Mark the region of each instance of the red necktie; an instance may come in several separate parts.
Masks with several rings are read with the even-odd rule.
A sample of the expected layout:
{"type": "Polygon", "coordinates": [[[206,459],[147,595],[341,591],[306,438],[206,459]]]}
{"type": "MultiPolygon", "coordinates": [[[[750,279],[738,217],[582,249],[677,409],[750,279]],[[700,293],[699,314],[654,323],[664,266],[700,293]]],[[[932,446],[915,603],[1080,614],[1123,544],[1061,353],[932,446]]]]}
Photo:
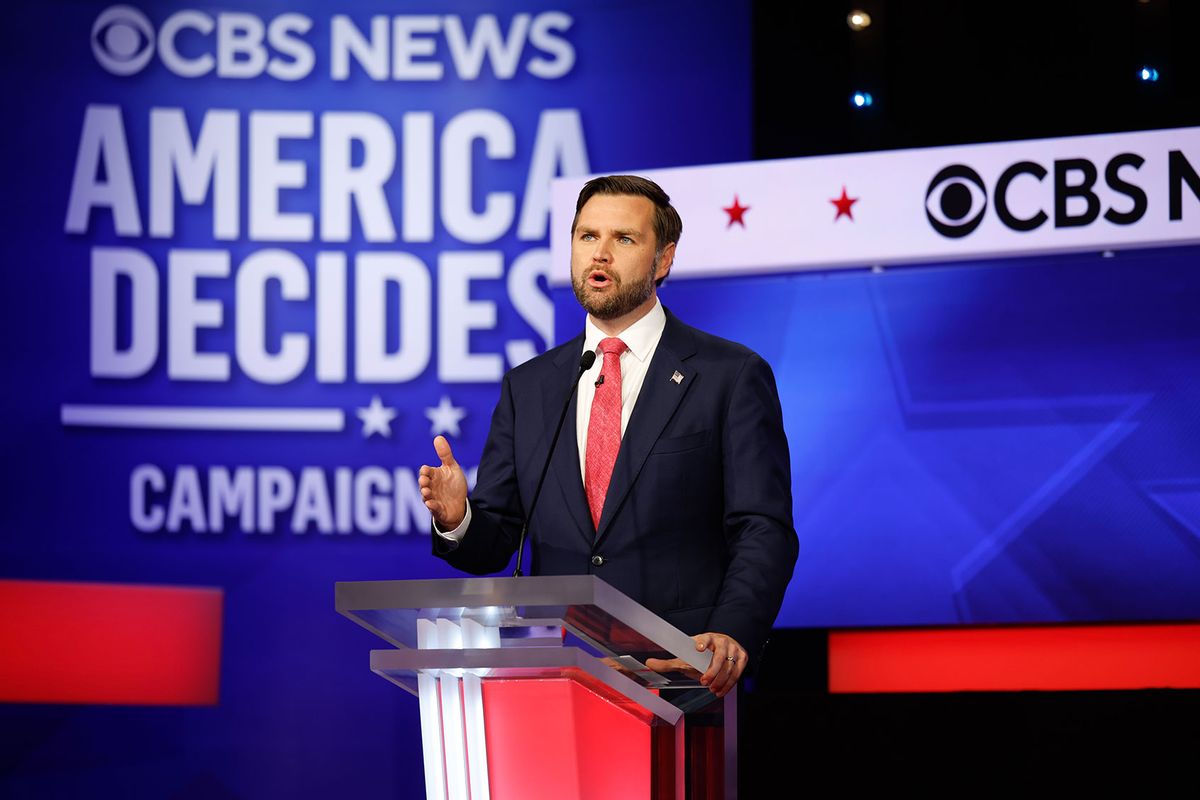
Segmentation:
{"type": "Polygon", "coordinates": [[[606,338],[601,341],[597,348],[602,357],[601,381],[596,388],[591,410],[586,445],[585,472],[585,489],[594,526],[598,527],[613,469],[620,446],[622,409],[620,356],[628,348],[619,338],[606,338]]]}

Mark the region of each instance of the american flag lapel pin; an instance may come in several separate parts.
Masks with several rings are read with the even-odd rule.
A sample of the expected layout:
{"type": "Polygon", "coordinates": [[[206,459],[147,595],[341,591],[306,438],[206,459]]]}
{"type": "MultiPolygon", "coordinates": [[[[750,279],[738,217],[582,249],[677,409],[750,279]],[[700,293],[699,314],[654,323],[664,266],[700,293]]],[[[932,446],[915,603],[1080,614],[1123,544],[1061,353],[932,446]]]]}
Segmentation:
{"type": "Polygon", "coordinates": [[[671,381],[679,386],[681,384],[684,377],[679,371],[675,371],[671,377],[671,381]]]}

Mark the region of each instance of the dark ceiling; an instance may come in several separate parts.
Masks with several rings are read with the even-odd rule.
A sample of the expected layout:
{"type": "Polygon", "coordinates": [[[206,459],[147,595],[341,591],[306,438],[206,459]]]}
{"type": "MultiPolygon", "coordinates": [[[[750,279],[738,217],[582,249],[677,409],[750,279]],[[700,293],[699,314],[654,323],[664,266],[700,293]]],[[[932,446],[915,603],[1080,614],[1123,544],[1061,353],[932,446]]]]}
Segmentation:
{"type": "Polygon", "coordinates": [[[756,159],[1200,125],[1200,0],[1064,0],[991,2],[895,0],[832,1],[802,0],[791,4],[758,2],[754,7],[754,143],[756,159]],[[852,8],[869,12],[873,23],[863,31],[851,31],[845,19],[852,8]],[[860,110],[849,103],[853,91],[861,89],[873,94],[874,105],[860,110]],[[1143,82],[1137,75],[1144,64],[1159,70],[1158,82],[1143,82]]]}

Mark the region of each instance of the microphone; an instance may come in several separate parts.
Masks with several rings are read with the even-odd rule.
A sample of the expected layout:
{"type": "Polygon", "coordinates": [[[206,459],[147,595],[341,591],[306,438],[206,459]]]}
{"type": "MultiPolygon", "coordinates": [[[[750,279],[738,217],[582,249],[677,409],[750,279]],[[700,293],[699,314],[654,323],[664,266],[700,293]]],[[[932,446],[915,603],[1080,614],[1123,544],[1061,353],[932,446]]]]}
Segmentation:
{"type": "Polygon", "coordinates": [[[604,376],[602,373],[593,385],[598,389],[604,382],[604,376]]]}
{"type": "Polygon", "coordinates": [[[588,350],[583,353],[580,359],[578,371],[566,397],[550,446],[547,456],[528,510],[523,521],[518,543],[516,566],[513,573],[513,577],[523,577],[521,569],[524,545],[527,535],[528,527],[540,495],[569,408],[570,402],[576,391],[579,380],[585,372],[592,367],[596,359],[595,351],[588,350]]]}

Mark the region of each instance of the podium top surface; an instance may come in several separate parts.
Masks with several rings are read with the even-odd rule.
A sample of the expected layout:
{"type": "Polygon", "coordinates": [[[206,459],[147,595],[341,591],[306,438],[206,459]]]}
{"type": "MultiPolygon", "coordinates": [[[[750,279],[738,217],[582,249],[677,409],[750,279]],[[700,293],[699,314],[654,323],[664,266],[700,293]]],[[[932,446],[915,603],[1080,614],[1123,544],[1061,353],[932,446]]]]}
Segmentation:
{"type": "Polygon", "coordinates": [[[502,648],[546,643],[560,634],[552,629],[561,626],[604,655],[614,657],[631,656],[639,660],[649,657],[679,657],[701,670],[706,669],[709,653],[697,653],[692,638],[595,576],[581,575],[348,582],[336,583],[336,610],[399,648],[418,648],[418,620],[447,620],[458,623],[466,619],[499,631],[502,648]]]}

